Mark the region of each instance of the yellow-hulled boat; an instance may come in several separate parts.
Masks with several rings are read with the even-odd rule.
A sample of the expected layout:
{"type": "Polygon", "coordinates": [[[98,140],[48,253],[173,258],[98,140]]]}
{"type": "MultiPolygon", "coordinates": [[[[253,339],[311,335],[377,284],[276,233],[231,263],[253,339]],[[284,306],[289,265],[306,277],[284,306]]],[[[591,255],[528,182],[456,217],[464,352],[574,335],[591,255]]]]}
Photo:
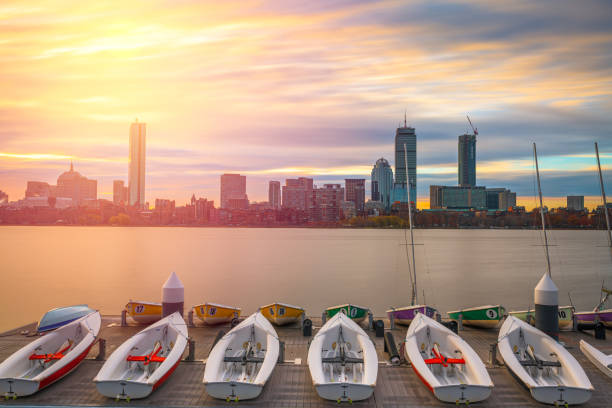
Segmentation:
{"type": "Polygon", "coordinates": [[[144,301],[133,301],[131,299],[125,307],[128,316],[129,316],[135,321],[142,324],[150,324],[157,321],[161,319],[162,315],[162,307],[161,303],[148,302],[144,301]]]}
{"type": "Polygon", "coordinates": [[[260,308],[261,313],[271,322],[277,325],[284,325],[296,322],[304,313],[304,309],[300,307],[282,303],[277,302],[272,304],[267,305],[260,308]]]}
{"type": "Polygon", "coordinates": [[[206,324],[218,324],[231,322],[235,318],[239,318],[241,312],[241,308],[207,302],[202,304],[196,305],[193,308],[196,316],[206,324]]]}

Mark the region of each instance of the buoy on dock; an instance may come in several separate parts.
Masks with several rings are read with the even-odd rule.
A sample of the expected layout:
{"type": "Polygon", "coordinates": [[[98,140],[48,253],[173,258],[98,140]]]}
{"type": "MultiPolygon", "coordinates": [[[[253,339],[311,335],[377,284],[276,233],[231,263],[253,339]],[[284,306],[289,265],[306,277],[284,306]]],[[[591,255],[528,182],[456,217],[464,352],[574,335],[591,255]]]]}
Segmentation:
{"type": "Polygon", "coordinates": [[[536,328],[542,331],[557,340],[559,335],[558,302],[558,289],[548,273],[545,273],[537,285],[534,291],[535,309],[535,318],[536,328]]]}
{"type": "Polygon", "coordinates": [[[183,316],[184,312],[184,286],[174,271],[170,276],[164,284],[162,288],[162,317],[165,317],[177,311],[183,316]]]}

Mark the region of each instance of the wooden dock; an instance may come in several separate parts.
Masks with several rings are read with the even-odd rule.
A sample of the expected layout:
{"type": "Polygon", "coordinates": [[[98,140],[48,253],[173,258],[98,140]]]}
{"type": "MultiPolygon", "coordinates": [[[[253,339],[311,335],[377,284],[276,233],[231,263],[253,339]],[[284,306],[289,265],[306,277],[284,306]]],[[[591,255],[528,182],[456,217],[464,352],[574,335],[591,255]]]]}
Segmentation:
{"type": "MultiPolygon", "coordinates": [[[[306,361],[310,337],[303,337],[299,326],[276,328],[280,339],[285,343],[285,362],[277,365],[261,396],[254,400],[230,403],[211,398],[206,392],[202,381],[206,359],[219,330],[229,331],[229,327],[205,327],[198,325],[189,329],[189,335],[195,342],[195,361],[181,363],[165,384],[146,399],[117,402],[98,393],[92,380],[102,366],[103,361],[95,361],[99,347],[94,347],[85,361],[73,372],[63,379],[34,395],[14,400],[1,400],[0,404],[23,406],[131,406],[186,407],[254,406],[261,407],[306,408],[339,406],[334,402],[323,400],[317,394],[312,384],[306,361]]],[[[398,407],[441,407],[450,405],[438,401],[420,381],[409,365],[391,366],[384,348],[383,338],[376,338],[373,331],[368,331],[377,348],[380,364],[375,392],[369,400],[352,404],[361,407],[393,408],[398,407]]],[[[495,387],[489,400],[475,405],[481,407],[522,407],[543,406],[532,399],[528,391],[519,384],[502,365],[488,365],[490,345],[497,340],[497,330],[481,330],[466,328],[459,333],[476,351],[487,365],[495,387]]],[[[612,339],[597,340],[591,335],[579,332],[562,332],[560,339],[583,366],[595,389],[592,399],[582,407],[612,407],[612,380],[598,371],[580,352],[578,345],[580,339],[587,340],[607,354],[612,354],[612,339]]],[[[143,328],[139,326],[121,327],[119,316],[104,316],[99,337],[106,340],[106,356],[110,355],[123,341],[143,328]]],[[[34,338],[19,333],[23,330],[35,330],[35,324],[0,334],[0,362],[34,338]]],[[[403,340],[407,328],[399,326],[392,331],[398,344],[403,340]]],[[[312,318],[315,328],[321,324],[321,318],[312,318]]]]}

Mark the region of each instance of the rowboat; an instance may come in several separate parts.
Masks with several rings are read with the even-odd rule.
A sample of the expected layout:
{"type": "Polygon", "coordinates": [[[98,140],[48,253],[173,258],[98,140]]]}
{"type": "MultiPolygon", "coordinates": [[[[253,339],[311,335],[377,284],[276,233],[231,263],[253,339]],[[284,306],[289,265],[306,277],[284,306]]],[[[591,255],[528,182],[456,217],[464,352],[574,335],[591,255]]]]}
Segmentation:
{"type": "Polygon", "coordinates": [[[193,308],[197,317],[205,323],[211,325],[231,322],[234,319],[238,319],[241,313],[241,308],[207,302],[193,307],[193,308]]]}
{"type": "MultiPolygon", "coordinates": [[[[562,330],[573,330],[573,317],[575,313],[574,310],[576,309],[572,306],[559,306],[558,310],[559,322],[559,328],[562,330]]],[[[523,321],[533,324],[535,324],[535,312],[532,308],[528,310],[518,311],[509,312],[509,315],[513,316],[523,321]]]]}
{"type": "Polygon", "coordinates": [[[436,321],[422,314],[418,314],[409,327],[406,336],[405,353],[417,375],[439,400],[459,404],[466,404],[485,400],[490,396],[493,384],[484,364],[474,350],[459,336],[436,321]]]}
{"type": "Polygon", "coordinates": [[[58,380],[75,369],[87,355],[94,344],[97,338],[101,323],[101,318],[99,312],[95,311],[50,332],[25,346],[13,354],[0,364],[0,394],[7,398],[15,398],[30,395],[58,380]]]}
{"type": "Polygon", "coordinates": [[[311,342],[308,354],[308,364],[313,383],[318,394],[322,398],[339,402],[344,401],[352,402],[367,399],[372,395],[376,383],[378,368],[378,359],[374,345],[371,340],[359,325],[342,313],[338,313],[323,325],[311,342]]]}
{"type": "Polygon", "coordinates": [[[436,310],[432,307],[425,305],[415,305],[413,306],[409,306],[398,308],[392,308],[386,311],[389,319],[393,319],[395,323],[406,326],[410,325],[412,321],[417,314],[424,314],[428,317],[433,318],[435,314],[436,310]]]}
{"type": "Polygon", "coordinates": [[[505,314],[505,307],[498,305],[489,305],[485,306],[476,307],[454,311],[449,311],[448,314],[450,319],[458,321],[461,315],[462,323],[466,325],[483,328],[494,328],[498,326],[500,321],[502,320],[505,314]]]}
{"type": "Polygon", "coordinates": [[[583,354],[601,371],[606,375],[612,379],[612,355],[607,355],[602,352],[583,340],[580,340],[580,348],[583,354]]]}
{"type": "Polygon", "coordinates": [[[277,334],[268,320],[261,313],[257,312],[235,327],[219,340],[210,352],[205,368],[203,381],[209,395],[215,398],[237,401],[256,398],[261,392],[276,365],[279,354],[279,342],[277,334]]]}
{"type": "Polygon", "coordinates": [[[562,346],[555,340],[538,329],[515,317],[509,316],[502,325],[498,337],[498,349],[506,365],[513,375],[528,389],[535,400],[542,403],[558,405],[565,405],[582,404],[589,400],[593,391],[593,387],[584,371],[575,358],[562,346]]]}
{"type": "Polygon", "coordinates": [[[37,327],[37,332],[43,332],[55,329],[80,318],[94,312],[95,311],[87,306],[87,305],[83,304],[79,305],[57,308],[53,309],[44,314],[40,320],[37,327]]]}
{"type": "Polygon", "coordinates": [[[304,309],[300,307],[277,302],[261,307],[260,310],[261,314],[271,322],[277,325],[284,325],[293,323],[299,320],[304,313],[304,309]]]}
{"type": "Polygon", "coordinates": [[[161,303],[148,302],[144,301],[133,301],[131,300],[126,304],[125,309],[127,313],[132,319],[138,323],[143,324],[150,324],[155,322],[161,319],[162,315],[162,307],[161,303]]]}
{"type": "Polygon", "coordinates": [[[176,312],[133,335],[117,348],[102,367],[94,379],[98,392],[107,397],[127,400],[147,397],[164,382],[177,367],[187,344],[188,333],[186,325],[180,313],[176,312]]]}
{"type": "Polygon", "coordinates": [[[339,313],[343,313],[349,317],[355,322],[360,323],[364,321],[369,312],[369,308],[358,306],[351,304],[345,304],[343,305],[334,306],[326,308],[326,316],[328,320],[339,313]]]}

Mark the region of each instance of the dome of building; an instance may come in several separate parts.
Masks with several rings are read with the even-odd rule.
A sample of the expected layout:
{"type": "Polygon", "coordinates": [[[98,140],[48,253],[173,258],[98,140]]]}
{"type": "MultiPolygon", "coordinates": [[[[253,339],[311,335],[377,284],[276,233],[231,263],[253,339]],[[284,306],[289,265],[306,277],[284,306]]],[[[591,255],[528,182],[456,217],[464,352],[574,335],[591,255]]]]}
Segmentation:
{"type": "Polygon", "coordinates": [[[390,167],[389,163],[386,159],[382,158],[381,158],[376,161],[376,165],[381,165],[385,166],[390,167]]]}

